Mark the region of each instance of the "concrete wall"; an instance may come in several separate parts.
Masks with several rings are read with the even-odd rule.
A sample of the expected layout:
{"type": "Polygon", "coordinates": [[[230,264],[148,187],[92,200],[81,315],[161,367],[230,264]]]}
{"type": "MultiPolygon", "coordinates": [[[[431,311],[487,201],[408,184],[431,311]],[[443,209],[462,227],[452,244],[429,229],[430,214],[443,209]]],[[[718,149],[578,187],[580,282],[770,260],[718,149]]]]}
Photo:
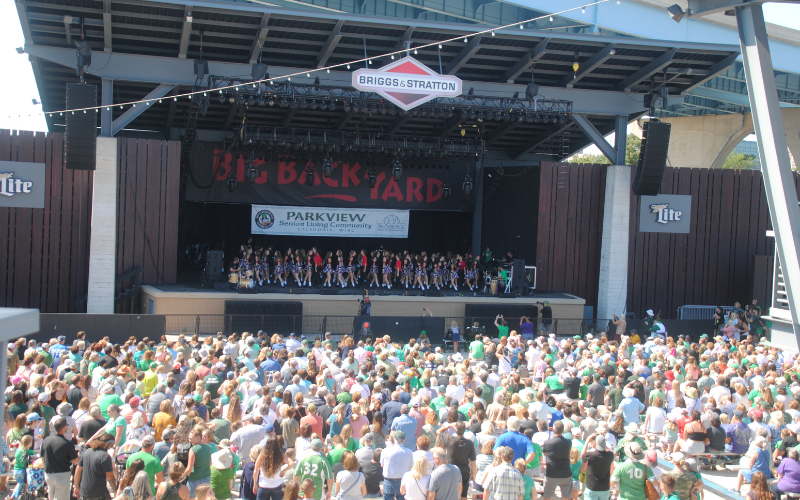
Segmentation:
{"type": "MultiPolygon", "coordinates": [[[[690,117],[680,117],[664,118],[662,121],[672,124],[668,161],[668,166],[688,168],[721,168],[726,158],[743,139],[754,132],[751,113],[743,114],[709,115],[690,117]]],[[[781,108],[788,145],[794,164],[800,159],[800,108],[781,108]]]]}

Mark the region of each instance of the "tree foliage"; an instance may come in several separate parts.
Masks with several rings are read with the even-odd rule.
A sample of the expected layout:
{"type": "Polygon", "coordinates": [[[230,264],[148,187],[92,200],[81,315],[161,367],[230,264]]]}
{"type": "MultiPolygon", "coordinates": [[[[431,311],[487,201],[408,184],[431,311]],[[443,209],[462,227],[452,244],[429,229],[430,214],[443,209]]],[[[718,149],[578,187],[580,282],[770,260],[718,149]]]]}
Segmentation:
{"type": "MultiPolygon", "coordinates": [[[[627,134],[626,151],[626,165],[634,166],[638,164],[639,154],[641,143],[641,139],[633,134],[627,134]]],[[[584,155],[576,155],[568,159],[569,162],[583,164],[611,164],[610,160],[603,154],[588,154],[584,155]]]]}
{"type": "Polygon", "coordinates": [[[722,167],[724,169],[754,169],[756,166],[756,160],[755,156],[733,151],[726,159],[722,167]]]}

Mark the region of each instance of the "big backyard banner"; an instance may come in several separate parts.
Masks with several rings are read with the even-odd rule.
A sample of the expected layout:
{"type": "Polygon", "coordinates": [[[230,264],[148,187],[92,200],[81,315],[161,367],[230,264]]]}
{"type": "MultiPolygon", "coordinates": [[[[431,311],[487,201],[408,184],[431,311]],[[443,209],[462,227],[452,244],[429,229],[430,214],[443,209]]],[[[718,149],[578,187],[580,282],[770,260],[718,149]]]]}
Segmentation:
{"type": "Polygon", "coordinates": [[[251,234],[281,235],[366,237],[399,238],[408,238],[409,212],[401,210],[326,208],[263,205],[252,205],[251,234]]]}
{"type": "MultiPolygon", "coordinates": [[[[351,207],[415,210],[473,211],[473,203],[460,188],[464,174],[463,167],[447,169],[417,161],[403,164],[403,174],[399,181],[394,181],[389,165],[364,165],[361,160],[341,161],[335,158],[331,177],[324,177],[320,161],[304,160],[299,163],[291,156],[282,156],[280,161],[254,160],[258,173],[254,183],[249,182],[244,158],[228,153],[212,144],[195,143],[191,157],[192,174],[199,187],[190,179],[187,185],[186,197],[187,201],[260,204],[314,207],[351,207]],[[306,185],[306,166],[313,166],[315,171],[314,185],[306,185]],[[374,170],[376,177],[375,187],[370,188],[368,178],[369,167],[374,170]],[[443,200],[442,189],[446,183],[451,187],[449,199],[443,200]],[[227,181],[232,171],[236,182],[235,190],[230,190],[227,181]]],[[[472,169],[469,174],[474,177],[472,169]]]]}

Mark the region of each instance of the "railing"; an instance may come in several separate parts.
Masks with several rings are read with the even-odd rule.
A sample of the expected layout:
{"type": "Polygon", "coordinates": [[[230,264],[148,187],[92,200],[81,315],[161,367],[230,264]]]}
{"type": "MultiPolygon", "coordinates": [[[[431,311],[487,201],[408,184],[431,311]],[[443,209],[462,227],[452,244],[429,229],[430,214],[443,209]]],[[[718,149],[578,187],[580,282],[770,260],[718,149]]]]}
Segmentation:
{"type": "MultiPolygon", "coordinates": [[[[115,279],[115,285],[119,285],[127,280],[131,279],[131,290],[135,290],[141,286],[140,276],[143,272],[143,268],[140,266],[136,266],[119,275],[115,279]]],[[[83,295],[74,301],[75,308],[80,312],[85,310],[85,306],[88,299],[88,295],[83,295]]],[[[117,292],[115,296],[115,304],[117,304],[131,296],[124,291],[124,292],[117,292]]],[[[123,287],[124,290],[128,287],[123,287]]]]}
{"type": "MultiPolygon", "coordinates": [[[[477,332],[495,339],[499,336],[494,317],[414,317],[289,315],[281,316],[259,315],[167,315],[165,317],[165,334],[170,335],[211,335],[221,332],[225,334],[263,331],[270,335],[275,333],[304,335],[311,340],[328,332],[334,335],[353,335],[365,322],[369,322],[374,335],[389,335],[394,339],[405,339],[418,336],[421,330],[425,330],[432,342],[439,344],[454,321],[465,340],[471,340],[477,332]]],[[[610,319],[552,319],[548,327],[541,318],[531,318],[535,336],[547,336],[552,332],[559,338],[578,336],[584,338],[590,333],[596,336],[607,331],[610,338],[614,338],[616,327],[610,319]]],[[[707,320],[682,321],[678,320],[665,320],[669,332],[678,335],[676,329],[684,330],[690,327],[695,331],[708,323],[710,333],[711,322],[707,320]]],[[[649,333],[645,331],[643,320],[628,320],[627,333],[632,328],[638,328],[641,338],[645,339],[649,333]]],[[[510,330],[521,332],[520,318],[504,318],[510,330]]]]}
{"type": "MultiPolygon", "coordinates": [[[[708,320],[712,320],[717,306],[689,305],[685,305],[678,308],[679,319],[686,320],[696,320],[701,319],[708,320]]],[[[726,317],[733,309],[733,306],[721,306],[726,317]]]]}

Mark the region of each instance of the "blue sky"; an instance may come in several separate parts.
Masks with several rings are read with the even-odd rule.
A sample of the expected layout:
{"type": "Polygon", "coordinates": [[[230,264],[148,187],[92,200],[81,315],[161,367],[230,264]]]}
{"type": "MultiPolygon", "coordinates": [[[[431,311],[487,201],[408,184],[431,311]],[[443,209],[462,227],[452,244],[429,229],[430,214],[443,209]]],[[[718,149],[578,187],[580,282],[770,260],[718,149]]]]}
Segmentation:
{"type": "MultiPolygon", "coordinates": [[[[15,2],[7,0],[0,3],[0,67],[4,68],[5,78],[0,81],[0,94],[3,106],[0,110],[0,128],[7,129],[46,131],[45,119],[41,114],[41,107],[33,105],[32,99],[39,99],[38,91],[27,55],[19,55],[15,49],[23,45],[24,41],[16,9],[15,2]]],[[[764,4],[766,20],[772,23],[795,28],[800,27],[800,4],[764,4]]]]}

